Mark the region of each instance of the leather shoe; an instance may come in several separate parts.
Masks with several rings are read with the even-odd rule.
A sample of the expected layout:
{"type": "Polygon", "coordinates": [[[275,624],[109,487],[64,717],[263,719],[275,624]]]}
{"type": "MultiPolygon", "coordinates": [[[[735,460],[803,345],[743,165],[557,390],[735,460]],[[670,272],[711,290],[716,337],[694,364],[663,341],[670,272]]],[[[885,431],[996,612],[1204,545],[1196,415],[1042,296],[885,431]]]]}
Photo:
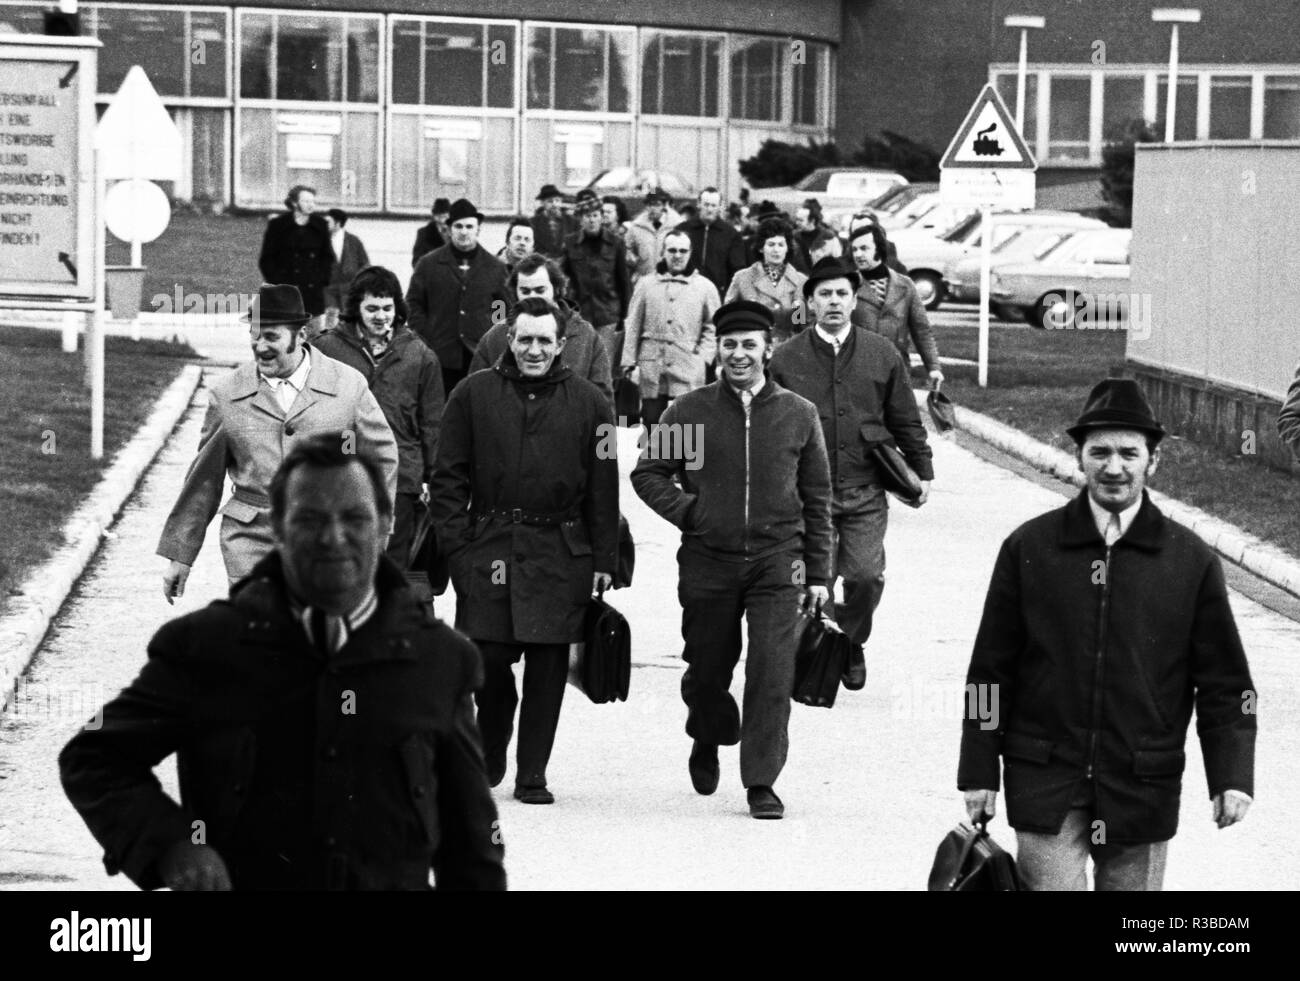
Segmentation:
{"type": "Polygon", "coordinates": [[[782,819],[784,812],[784,805],[771,787],[761,786],[756,786],[748,789],[747,796],[751,816],[756,819],[782,819]]]}
{"type": "Polygon", "coordinates": [[[842,676],[842,682],[846,690],[857,691],[864,688],[867,675],[867,670],[865,662],[864,650],[862,645],[854,645],[845,670],[842,676]]]}
{"type": "Polygon", "coordinates": [[[689,758],[689,771],[694,789],[701,795],[712,795],[719,785],[720,770],[716,745],[706,743],[696,740],[689,758]]]}
{"type": "Polygon", "coordinates": [[[554,803],[555,797],[545,786],[515,786],[514,797],[522,803],[547,805],[554,803]]]}

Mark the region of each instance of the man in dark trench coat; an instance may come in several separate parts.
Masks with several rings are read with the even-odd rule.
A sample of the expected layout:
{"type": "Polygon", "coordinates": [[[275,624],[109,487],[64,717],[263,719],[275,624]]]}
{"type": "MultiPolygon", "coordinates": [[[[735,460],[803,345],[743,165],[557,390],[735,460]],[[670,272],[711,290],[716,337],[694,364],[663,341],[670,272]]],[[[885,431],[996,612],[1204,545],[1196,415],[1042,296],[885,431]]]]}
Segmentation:
{"type": "Polygon", "coordinates": [[[490,784],[497,785],[503,778],[518,698],[511,665],[524,658],[515,797],[525,803],[552,804],[546,774],[567,678],[569,645],[581,640],[584,611],[598,586],[608,586],[615,568],[618,524],[618,475],[611,408],[600,390],[562,364],[565,322],[554,305],[537,297],[521,300],[510,316],[509,346],[492,368],[475,372],[454,390],[446,405],[434,477],[430,487],[434,523],[457,593],[456,627],[476,640],[484,659],[486,680],[476,699],[490,784]]]}

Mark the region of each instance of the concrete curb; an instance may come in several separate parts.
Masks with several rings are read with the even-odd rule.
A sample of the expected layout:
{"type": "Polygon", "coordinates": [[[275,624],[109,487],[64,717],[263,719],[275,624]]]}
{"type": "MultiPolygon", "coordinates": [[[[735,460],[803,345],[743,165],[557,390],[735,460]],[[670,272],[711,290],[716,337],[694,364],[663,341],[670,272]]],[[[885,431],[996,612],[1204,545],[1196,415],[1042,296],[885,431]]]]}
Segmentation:
{"type": "Polygon", "coordinates": [[[9,703],[16,683],[39,648],[54,617],[93,558],[104,535],[190,405],[202,377],[202,368],[188,364],[156,403],[150,417],[123,448],[89,496],[63,527],[65,542],[47,561],[30,573],[11,598],[9,611],[0,619],[0,711],[9,703]]]}
{"type": "MultiPolygon", "coordinates": [[[[1188,528],[1225,558],[1294,596],[1300,597],[1300,561],[1288,553],[1220,519],[1152,489],[1151,497],[1167,516],[1188,528]]],[[[958,428],[1058,479],[1077,487],[1083,487],[1085,482],[1073,456],[1030,437],[1021,431],[974,411],[954,405],[958,428]]],[[[926,390],[913,390],[923,416],[928,416],[925,406],[926,390]]]]}

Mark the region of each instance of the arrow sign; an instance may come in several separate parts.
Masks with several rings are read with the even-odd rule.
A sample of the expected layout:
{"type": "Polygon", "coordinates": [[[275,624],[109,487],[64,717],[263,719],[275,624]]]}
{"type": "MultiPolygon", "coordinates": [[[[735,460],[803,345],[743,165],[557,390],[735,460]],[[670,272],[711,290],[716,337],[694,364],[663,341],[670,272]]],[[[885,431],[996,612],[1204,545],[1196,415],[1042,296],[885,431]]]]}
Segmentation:
{"type": "Polygon", "coordinates": [[[78,275],[77,267],[71,260],[69,253],[61,251],[58,254],[58,261],[66,267],[71,273],[75,280],[78,275]]]}
{"type": "Polygon", "coordinates": [[[975,169],[1036,170],[1037,164],[1014,124],[1005,105],[993,85],[986,85],[975,101],[942,158],[939,168],[975,169]]]}

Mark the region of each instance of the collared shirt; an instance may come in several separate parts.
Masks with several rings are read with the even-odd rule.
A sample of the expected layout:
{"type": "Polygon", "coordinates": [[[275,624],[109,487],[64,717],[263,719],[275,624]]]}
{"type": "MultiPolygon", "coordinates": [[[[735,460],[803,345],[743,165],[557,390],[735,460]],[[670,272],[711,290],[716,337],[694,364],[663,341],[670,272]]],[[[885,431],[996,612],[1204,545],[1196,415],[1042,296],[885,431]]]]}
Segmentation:
{"type": "Polygon", "coordinates": [[[753,398],[761,391],[765,384],[766,379],[765,376],[760,376],[756,384],[747,389],[740,389],[728,382],[740,398],[747,417],[750,415],[753,398]]]}
{"type": "MultiPolygon", "coordinates": [[[[1089,494],[1088,501],[1099,535],[1105,540],[1107,528],[1111,521],[1111,516],[1115,513],[1102,508],[1089,494]]],[[[1141,506],[1142,500],[1140,496],[1135,503],[1118,513],[1119,527],[1119,535],[1115,536],[1116,540],[1124,535],[1128,530],[1141,506]]]]}
{"type": "MultiPolygon", "coordinates": [[[[343,616],[332,614],[325,614],[326,631],[331,652],[335,652],[345,645],[352,634],[372,618],[378,608],[378,596],[372,585],[364,599],[349,613],[343,616]]],[[[291,606],[294,617],[301,623],[309,641],[315,646],[321,646],[314,635],[312,620],[317,611],[316,607],[300,605],[296,599],[291,599],[291,606]]]]}
{"type": "Polygon", "coordinates": [[[287,377],[273,377],[261,374],[261,378],[271,389],[283,411],[287,414],[292,406],[298,395],[305,387],[310,370],[310,353],[304,348],[302,359],[298,367],[287,377]]]}
{"type": "Polygon", "coordinates": [[[839,334],[830,334],[818,324],[814,325],[814,329],[820,338],[832,347],[833,351],[837,356],[848,337],[849,331],[852,325],[847,320],[845,326],[839,334]]]}
{"type": "Polygon", "coordinates": [[[345,240],[345,230],[341,227],[331,234],[331,243],[337,263],[342,261],[345,240]]]}

